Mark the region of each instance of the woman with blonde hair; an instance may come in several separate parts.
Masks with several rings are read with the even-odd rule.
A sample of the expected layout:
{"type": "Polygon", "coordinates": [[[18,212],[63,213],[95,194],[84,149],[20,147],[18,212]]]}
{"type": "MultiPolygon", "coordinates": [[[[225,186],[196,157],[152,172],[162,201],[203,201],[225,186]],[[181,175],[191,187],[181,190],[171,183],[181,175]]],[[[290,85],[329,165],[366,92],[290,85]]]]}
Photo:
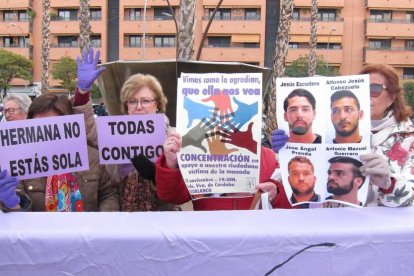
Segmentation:
{"type": "MultiPolygon", "coordinates": [[[[155,174],[155,165],[144,156],[140,155],[131,159],[131,163],[114,166],[109,166],[112,177],[120,183],[120,199],[121,211],[143,211],[166,210],[177,210],[176,205],[165,203],[159,200],[156,194],[156,187],[154,178],[155,174]]],[[[137,115],[163,113],[166,111],[167,99],[164,94],[161,85],[157,79],[151,75],[138,73],[129,77],[123,85],[120,92],[121,104],[121,113],[128,115],[137,115]]],[[[170,128],[166,117],[166,131],[168,132],[170,128]]]]}

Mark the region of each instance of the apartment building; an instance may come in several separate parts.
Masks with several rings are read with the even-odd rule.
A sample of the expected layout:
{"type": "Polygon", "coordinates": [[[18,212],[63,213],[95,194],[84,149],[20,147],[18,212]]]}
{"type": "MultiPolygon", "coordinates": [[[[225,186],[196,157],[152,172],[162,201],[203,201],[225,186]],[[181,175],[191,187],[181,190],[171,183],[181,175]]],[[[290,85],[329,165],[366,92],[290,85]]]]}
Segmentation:
{"type": "MultiPolygon", "coordinates": [[[[364,64],[377,63],[383,63],[391,65],[397,69],[403,81],[414,81],[414,2],[410,0],[393,1],[385,0],[318,0],[318,32],[317,55],[323,56],[324,60],[337,67],[341,74],[353,74],[358,72],[364,64]]],[[[299,57],[309,53],[309,44],[311,0],[294,0],[295,5],[290,35],[289,51],[287,62],[291,62],[299,57]]]]}
{"type": "MultiPolygon", "coordinates": [[[[332,65],[338,67],[340,74],[352,74],[358,72],[364,64],[378,62],[387,63],[397,68],[403,80],[414,80],[414,3],[409,0],[392,1],[384,0],[319,0],[317,53],[332,65]]],[[[171,11],[166,0],[90,0],[91,22],[91,43],[93,47],[100,50],[102,62],[117,60],[153,60],[174,59],[176,55],[176,28],[171,11]]],[[[275,32],[278,18],[274,13],[267,16],[269,6],[274,5],[273,1],[259,0],[224,0],[213,21],[204,40],[202,38],[218,0],[197,0],[195,34],[194,59],[201,45],[200,60],[215,61],[238,61],[262,66],[271,64],[271,52],[266,45],[274,45],[274,41],[265,41],[269,34],[275,32]]],[[[37,0],[2,0],[0,7],[0,46],[15,53],[21,54],[34,62],[33,83],[39,83],[41,74],[41,34],[42,2],[37,0]]],[[[79,55],[79,1],[61,0],[51,0],[50,13],[51,18],[50,31],[50,55],[51,67],[62,56],[75,57],[79,55]]],[[[311,0],[294,0],[295,6],[291,28],[287,63],[309,53],[309,44],[311,0]]],[[[13,80],[14,90],[32,90],[32,83],[20,80],[13,80]]],[[[179,0],[170,0],[175,17],[179,16],[179,0]]],[[[51,91],[60,91],[59,82],[50,77],[51,91]]]]}

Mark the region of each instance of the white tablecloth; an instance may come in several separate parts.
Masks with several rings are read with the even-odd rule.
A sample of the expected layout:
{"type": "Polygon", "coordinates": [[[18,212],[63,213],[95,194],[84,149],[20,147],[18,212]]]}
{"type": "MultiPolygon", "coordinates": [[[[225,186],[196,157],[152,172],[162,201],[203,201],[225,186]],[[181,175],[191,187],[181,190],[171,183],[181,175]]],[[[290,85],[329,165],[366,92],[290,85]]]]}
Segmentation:
{"type": "Polygon", "coordinates": [[[308,245],[326,242],[336,243],[336,247],[315,247],[302,252],[270,275],[414,275],[414,208],[367,208],[361,209],[343,208],[336,209],[249,211],[143,213],[0,213],[0,275],[189,275],[262,275],[308,245]]]}

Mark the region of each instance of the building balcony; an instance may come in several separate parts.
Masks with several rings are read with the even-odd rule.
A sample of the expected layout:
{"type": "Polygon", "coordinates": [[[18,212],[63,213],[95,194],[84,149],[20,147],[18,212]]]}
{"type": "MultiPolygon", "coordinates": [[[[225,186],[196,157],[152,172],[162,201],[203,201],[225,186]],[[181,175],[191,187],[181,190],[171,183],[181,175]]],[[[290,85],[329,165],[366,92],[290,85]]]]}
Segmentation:
{"type": "Polygon", "coordinates": [[[203,47],[200,60],[209,61],[230,61],[239,62],[252,63],[263,64],[263,49],[257,48],[246,48],[238,47],[240,48],[230,47],[203,47]]]}
{"type": "Polygon", "coordinates": [[[409,7],[413,8],[413,2],[410,0],[400,0],[396,1],[382,0],[365,0],[365,6],[369,9],[391,10],[405,10],[409,7]]]}
{"type": "Polygon", "coordinates": [[[402,39],[409,38],[414,38],[414,23],[409,20],[403,19],[396,19],[384,21],[377,21],[369,19],[365,21],[365,33],[368,38],[389,38],[393,37],[402,39]]]}
{"type": "MultiPolygon", "coordinates": [[[[50,22],[50,26],[51,34],[79,34],[80,31],[79,22],[78,20],[54,20],[50,22]]],[[[98,34],[105,33],[106,31],[106,24],[102,24],[102,22],[100,21],[90,21],[91,30],[92,34],[98,34]]]]}
{"type": "MultiPolygon", "coordinates": [[[[209,34],[256,34],[261,33],[264,28],[264,22],[257,20],[245,20],[244,17],[236,17],[229,20],[213,20],[208,31],[209,34]]],[[[202,26],[202,32],[204,33],[208,23],[208,19],[203,17],[202,26]]]]}
{"type": "Polygon", "coordinates": [[[392,66],[400,67],[408,64],[412,65],[414,60],[414,49],[395,48],[385,49],[378,49],[372,48],[366,47],[368,48],[364,48],[364,52],[363,59],[364,63],[369,64],[373,63],[388,64],[392,66]]]}
{"type": "Polygon", "coordinates": [[[32,60],[32,47],[28,45],[25,47],[22,46],[24,45],[0,45],[0,47],[4,50],[20,55],[30,60],[31,58],[32,60]]]}
{"type": "MultiPolygon", "coordinates": [[[[245,6],[248,7],[257,7],[264,6],[265,8],[265,4],[266,4],[264,0],[260,1],[256,0],[242,0],[244,1],[236,0],[224,0],[221,6],[223,7],[225,6],[226,8],[230,6],[241,7],[245,6]]],[[[203,0],[202,3],[203,6],[209,6],[214,7],[216,6],[218,1],[216,0],[203,0]]]]}
{"type": "MultiPolygon", "coordinates": [[[[145,60],[149,61],[150,60],[157,60],[176,59],[176,46],[172,47],[145,47],[145,60]]],[[[125,46],[120,48],[119,55],[119,60],[144,60],[144,52],[142,47],[129,47],[125,46]]]]}
{"type": "Polygon", "coordinates": [[[159,33],[166,34],[176,34],[176,29],[174,21],[172,19],[168,20],[156,20],[152,17],[146,16],[147,20],[145,22],[142,20],[124,20],[120,27],[120,33],[130,33],[139,34],[144,32],[144,26],[145,24],[145,32],[148,34],[155,34],[159,33]]]}
{"type": "Polygon", "coordinates": [[[50,30],[51,34],[79,34],[79,21],[77,20],[74,20],[70,21],[51,21],[50,24],[50,30]]]}
{"type": "MultiPolygon", "coordinates": [[[[126,7],[131,8],[137,7],[138,8],[143,8],[145,3],[145,0],[120,0],[119,3],[120,8],[126,7]]],[[[167,1],[163,0],[147,0],[147,8],[149,8],[155,6],[168,6],[167,1]]],[[[171,5],[172,6],[179,6],[180,2],[180,0],[171,0],[169,1],[171,5]]]]}
{"type": "Polygon", "coordinates": [[[29,21],[0,21],[0,33],[3,35],[17,36],[26,35],[30,33],[30,25],[29,21]]]}
{"type": "MultiPolygon", "coordinates": [[[[318,0],[318,8],[340,8],[344,7],[344,1],[346,0],[318,0]]],[[[308,7],[312,7],[311,0],[294,0],[294,4],[295,8],[308,7]]]]}
{"type": "MultiPolygon", "coordinates": [[[[50,0],[50,7],[53,8],[58,8],[62,7],[69,8],[79,8],[80,4],[79,5],[79,1],[58,0],[57,0],[50,0]]],[[[89,6],[92,7],[100,7],[105,5],[106,7],[106,1],[98,0],[90,0],[89,6]]]]}
{"type": "Polygon", "coordinates": [[[50,47],[50,59],[53,60],[57,60],[61,58],[61,57],[68,56],[74,58],[75,58],[80,55],[80,50],[79,46],[71,47],[64,47],[60,46],[57,44],[51,44],[50,47]]]}
{"type": "MultiPolygon", "coordinates": [[[[322,21],[318,21],[317,26],[317,32],[318,36],[321,35],[342,35],[343,33],[344,23],[342,19],[337,20],[339,21],[328,21],[330,22],[322,21]],[[331,30],[335,29],[335,31],[331,30]]],[[[309,35],[310,31],[310,19],[305,18],[297,21],[292,21],[291,24],[290,34],[295,35],[309,35]]]]}
{"type": "MultiPolygon", "coordinates": [[[[340,49],[316,49],[316,55],[318,56],[322,56],[324,61],[332,65],[341,65],[342,63],[342,50],[340,49]]],[[[309,55],[309,48],[301,48],[297,49],[291,48],[288,51],[287,59],[287,63],[290,63],[295,60],[301,57],[306,57],[304,56],[309,55]]]]}
{"type": "Polygon", "coordinates": [[[32,7],[32,0],[3,0],[2,2],[1,0],[1,5],[0,9],[5,10],[25,9],[27,9],[30,7],[32,7]]]}

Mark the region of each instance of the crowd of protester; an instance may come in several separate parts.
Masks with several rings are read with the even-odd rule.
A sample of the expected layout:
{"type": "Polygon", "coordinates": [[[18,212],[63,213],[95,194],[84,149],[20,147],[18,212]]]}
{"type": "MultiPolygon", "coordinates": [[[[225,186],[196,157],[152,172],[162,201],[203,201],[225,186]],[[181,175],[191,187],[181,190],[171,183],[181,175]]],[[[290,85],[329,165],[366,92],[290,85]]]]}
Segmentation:
{"type": "MultiPolygon", "coordinates": [[[[96,68],[100,56],[91,49],[77,60],[78,70],[78,86],[73,98],[51,94],[41,95],[32,101],[27,96],[11,95],[3,100],[4,107],[3,111],[6,121],[23,120],[73,114],[84,114],[88,146],[89,170],[19,181],[6,170],[0,171],[0,208],[4,211],[133,211],[181,210],[179,205],[192,201],[194,210],[216,210],[249,209],[254,198],[253,194],[233,194],[229,196],[208,196],[200,198],[191,196],[185,184],[177,163],[177,154],[182,146],[182,136],[166,122],[166,139],[163,145],[164,152],[154,164],[142,155],[134,157],[128,164],[116,165],[99,165],[96,126],[90,92],[93,84],[105,68],[96,68]]],[[[410,119],[411,111],[405,104],[397,73],[388,65],[368,65],[358,73],[370,75],[372,152],[360,157],[363,164],[360,169],[362,176],[370,176],[368,206],[379,206],[398,207],[411,205],[414,197],[414,184],[411,180],[414,173],[414,126],[410,119]],[[399,201],[394,200],[396,193],[400,197],[399,201]]],[[[122,86],[120,93],[121,110],[124,115],[135,115],[165,113],[167,105],[167,100],[159,81],[151,75],[136,74],[129,77],[122,86]]],[[[274,130],[271,141],[263,140],[267,147],[262,146],[261,150],[259,183],[255,189],[268,193],[270,202],[273,208],[292,208],[287,198],[282,184],[272,178],[273,171],[278,168],[277,153],[289,139],[289,135],[282,131],[274,130]]],[[[317,137],[313,134],[312,141],[317,137]]]]}

